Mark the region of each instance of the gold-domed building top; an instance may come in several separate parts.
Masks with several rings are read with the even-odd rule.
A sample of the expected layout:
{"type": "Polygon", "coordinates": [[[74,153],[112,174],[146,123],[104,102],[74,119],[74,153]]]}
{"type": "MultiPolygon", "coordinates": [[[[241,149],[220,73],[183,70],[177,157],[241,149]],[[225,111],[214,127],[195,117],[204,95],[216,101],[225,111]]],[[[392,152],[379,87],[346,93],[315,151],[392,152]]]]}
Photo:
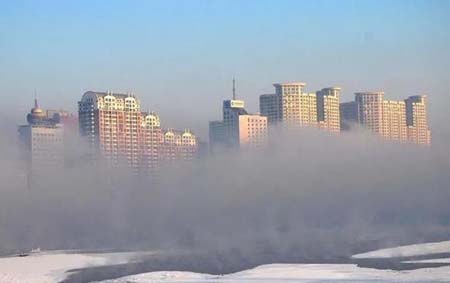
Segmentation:
{"type": "Polygon", "coordinates": [[[35,99],[34,106],[31,110],[29,114],[27,116],[27,121],[31,124],[35,124],[44,122],[46,116],[44,112],[39,106],[37,100],[38,99],[35,99]]]}

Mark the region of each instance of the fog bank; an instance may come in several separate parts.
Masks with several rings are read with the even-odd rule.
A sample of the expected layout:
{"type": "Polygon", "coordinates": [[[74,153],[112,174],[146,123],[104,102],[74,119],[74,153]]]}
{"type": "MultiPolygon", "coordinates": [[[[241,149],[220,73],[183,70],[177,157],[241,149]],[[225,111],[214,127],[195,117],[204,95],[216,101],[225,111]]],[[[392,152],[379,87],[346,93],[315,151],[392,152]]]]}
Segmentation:
{"type": "Polygon", "coordinates": [[[224,154],[197,161],[191,166],[181,166],[162,170],[157,179],[135,176],[123,170],[100,169],[87,161],[83,143],[75,138],[66,148],[69,166],[63,171],[49,172],[30,188],[26,184],[26,173],[17,151],[15,129],[2,126],[6,134],[0,138],[1,157],[0,166],[0,252],[5,253],[35,248],[50,249],[156,249],[210,251],[232,254],[234,259],[265,258],[287,259],[294,258],[332,258],[345,257],[365,249],[448,238],[450,213],[450,155],[446,143],[437,141],[430,147],[382,142],[365,131],[346,133],[337,136],[311,129],[304,129],[288,133],[275,128],[278,138],[269,148],[258,151],[224,154]]]}

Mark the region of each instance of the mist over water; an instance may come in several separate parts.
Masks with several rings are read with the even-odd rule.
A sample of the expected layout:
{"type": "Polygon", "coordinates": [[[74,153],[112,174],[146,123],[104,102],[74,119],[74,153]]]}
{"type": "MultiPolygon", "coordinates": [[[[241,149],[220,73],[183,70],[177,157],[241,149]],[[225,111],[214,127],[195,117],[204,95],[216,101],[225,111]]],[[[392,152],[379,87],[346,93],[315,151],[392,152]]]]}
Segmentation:
{"type": "Polygon", "coordinates": [[[345,257],[365,249],[449,238],[450,226],[450,155],[445,142],[435,141],[432,147],[382,142],[363,130],[335,135],[311,129],[301,129],[295,132],[273,129],[278,138],[265,150],[222,154],[197,161],[191,166],[182,165],[161,170],[157,179],[138,177],[123,170],[111,170],[98,168],[87,161],[84,143],[76,138],[66,147],[68,167],[64,170],[49,172],[34,185],[27,188],[25,168],[18,155],[15,129],[1,125],[6,134],[0,137],[1,158],[0,169],[0,253],[6,253],[33,249],[87,249],[146,250],[151,249],[204,251],[230,253],[242,258],[266,258],[278,261],[303,258],[312,260],[345,257]]]}

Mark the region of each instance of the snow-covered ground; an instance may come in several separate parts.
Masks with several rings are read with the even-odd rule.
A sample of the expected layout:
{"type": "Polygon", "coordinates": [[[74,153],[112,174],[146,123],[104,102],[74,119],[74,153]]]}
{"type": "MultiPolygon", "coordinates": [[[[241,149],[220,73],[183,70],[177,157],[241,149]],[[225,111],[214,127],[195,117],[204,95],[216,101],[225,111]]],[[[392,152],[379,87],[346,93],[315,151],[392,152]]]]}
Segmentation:
{"type": "MultiPolygon", "coordinates": [[[[427,283],[450,282],[450,266],[401,271],[381,270],[359,267],[354,264],[270,264],[227,275],[215,275],[176,271],[167,271],[144,273],[110,280],[98,281],[102,283],[220,283],[324,283],[332,282],[347,283],[389,283],[393,282],[400,283],[404,282],[427,283]]],[[[91,253],[55,251],[56,252],[42,252],[23,257],[8,257],[0,258],[0,283],[55,283],[67,278],[69,270],[80,268],[118,264],[132,262],[145,255],[155,254],[154,252],[124,253],[91,253]]],[[[356,255],[355,258],[382,258],[443,253],[450,252],[450,241],[445,242],[421,244],[379,250],[356,255]]],[[[410,262],[425,263],[450,263],[450,258],[442,258],[410,262]]]]}
{"type": "Polygon", "coordinates": [[[450,282],[450,267],[430,268],[421,269],[410,271],[399,271],[379,270],[364,268],[360,268],[352,264],[273,264],[261,266],[248,270],[232,274],[220,276],[187,272],[154,272],[128,276],[122,278],[110,280],[98,281],[102,283],[208,283],[294,283],[328,283],[332,282],[347,283],[369,283],[388,283],[397,282],[395,283],[408,282],[425,283],[450,282]]]}
{"type": "MultiPolygon", "coordinates": [[[[330,282],[343,283],[389,283],[394,282],[398,283],[405,282],[425,283],[450,282],[450,266],[437,267],[403,271],[385,270],[358,267],[354,264],[271,264],[240,272],[221,276],[188,272],[152,272],[129,276],[111,280],[99,281],[99,283],[210,283],[288,283],[292,282],[301,283],[326,283],[330,282]]],[[[378,250],[352,256],[357,259],[370,258],[385,258],[434,254],[450,252],[450,241],[432,243],[418,244],[378,250]]],[[[435,259],[416,261],[410,261],[410,263],[450,263],[450,258],[435,259]]]]}
{"type": "Polygon", "coordinates": [[[364,253],[357,254],[352,257],[358,259],[379,258],[405,257],[411,256],[415,256],[435,254],[442,253],[450,253],[450,241],[443,241],[441,242],[437,242],[421,244],[417,244],[397,247],[377,250],[364,253]]]}
{"type": "Polygon", "coordinates": [[[64,279],[69,274],[65,271],[78,268],[100,266],[125,263],[135,260],[140,253],[78,253],[59,251],[46,252],[34,253],[24,257],[13,256],[0,258],[0,283],[49,283],[58,282],[64,279]]]}
{"type": "Polygon", "coordinates": [[[450,264],[450,258],[437,258],[433,259],[421,260],[403,261],[405,263],[445,263],[450,264]]]}

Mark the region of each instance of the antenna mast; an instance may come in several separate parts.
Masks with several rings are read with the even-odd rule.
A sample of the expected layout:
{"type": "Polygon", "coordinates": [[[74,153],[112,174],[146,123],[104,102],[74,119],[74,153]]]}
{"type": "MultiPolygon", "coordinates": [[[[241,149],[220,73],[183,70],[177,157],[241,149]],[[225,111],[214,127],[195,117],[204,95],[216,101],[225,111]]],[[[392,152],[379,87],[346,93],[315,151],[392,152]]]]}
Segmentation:
{"type": "Polygon", "coordinates": [[[37,95],[36,89],[34,89],[34,100],[35,108],[38,108],[37,95]]]}
{"type": "Polygon", "coordinates": [[[235,79],[233,76],[233,85],[232,90],[233,96],[233,100],[236,100],[236,92],[235,83],[235,79]]]}

